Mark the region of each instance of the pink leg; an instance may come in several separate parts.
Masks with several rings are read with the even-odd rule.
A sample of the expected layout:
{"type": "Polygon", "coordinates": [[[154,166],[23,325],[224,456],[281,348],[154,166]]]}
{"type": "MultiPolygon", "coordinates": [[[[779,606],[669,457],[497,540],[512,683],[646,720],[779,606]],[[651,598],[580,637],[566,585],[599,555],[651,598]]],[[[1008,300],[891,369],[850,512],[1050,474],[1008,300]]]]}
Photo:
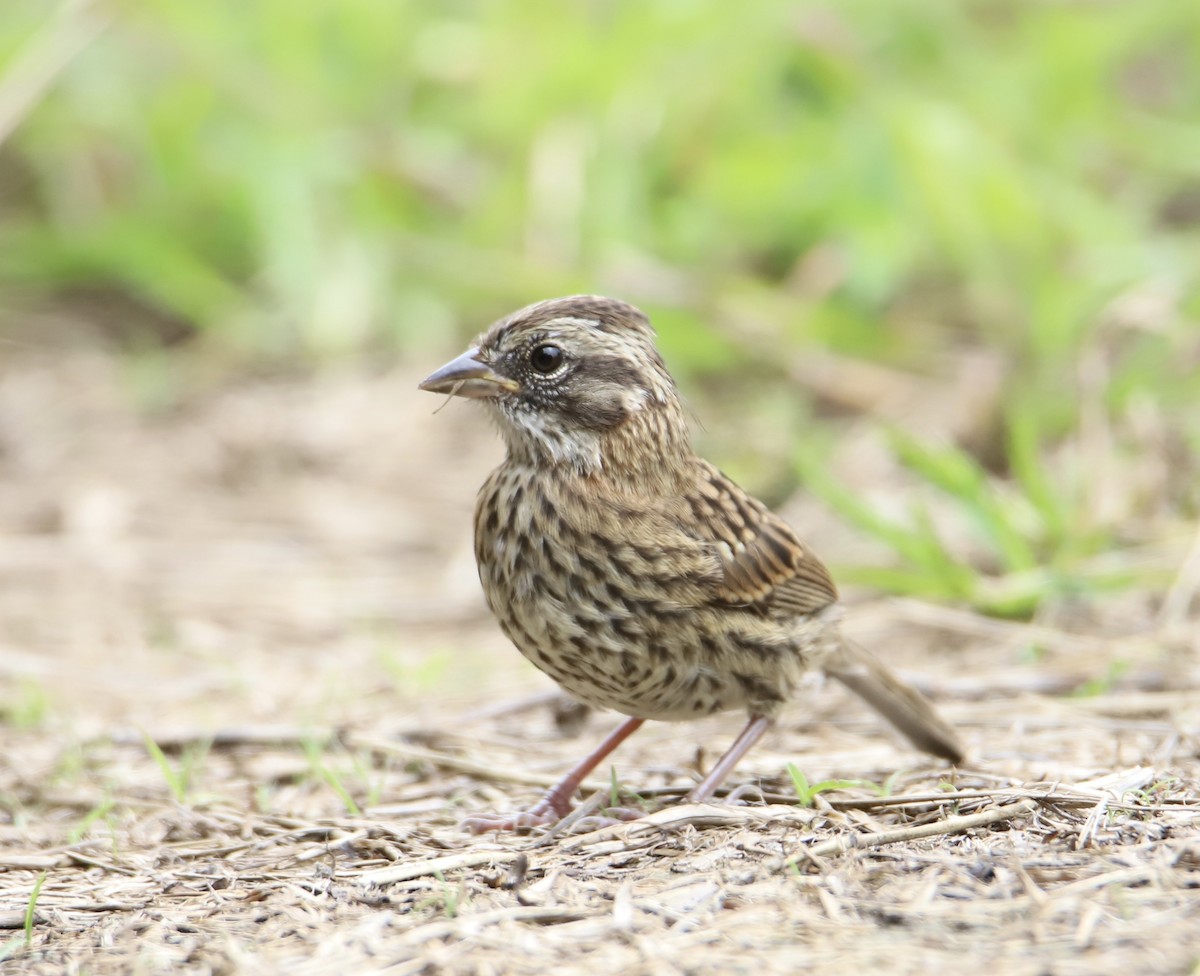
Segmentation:
{"type": "Polygon", "coordinates": [[[771,720],[761,716],[751,718],[736,740],[712,768],[708,774],[688,795],[687,800],[691,802],[703,802],[709,799],[745,754],[756,744],[771,725],[771,720]]]}
{"type": "Polygon", "coordinates": [[[480,833],[492,830],[513,830],[546,825],[564,817],[571,809],[571,799],[582,782],[606,757],[643,724],[644,719],[630,717],[607,737],[557,784],[529,811],[510,815],[481,815],[469,818],[461,823],[461,827],[473,833],[480,833]]]}

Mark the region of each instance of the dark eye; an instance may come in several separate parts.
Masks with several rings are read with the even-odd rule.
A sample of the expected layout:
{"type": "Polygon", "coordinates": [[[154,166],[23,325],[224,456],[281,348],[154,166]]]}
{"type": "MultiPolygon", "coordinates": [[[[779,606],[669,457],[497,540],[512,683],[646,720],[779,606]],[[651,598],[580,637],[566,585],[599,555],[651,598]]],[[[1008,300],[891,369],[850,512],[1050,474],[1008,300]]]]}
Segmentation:
{"type": "Polygon", "coordinates": [[[542,374],[550,374],[559,368],[563,361],[564,355],[560,347],[552,344],[541,344],[532,350],[529,357],[530,364],[535,371],[542,374]]]}

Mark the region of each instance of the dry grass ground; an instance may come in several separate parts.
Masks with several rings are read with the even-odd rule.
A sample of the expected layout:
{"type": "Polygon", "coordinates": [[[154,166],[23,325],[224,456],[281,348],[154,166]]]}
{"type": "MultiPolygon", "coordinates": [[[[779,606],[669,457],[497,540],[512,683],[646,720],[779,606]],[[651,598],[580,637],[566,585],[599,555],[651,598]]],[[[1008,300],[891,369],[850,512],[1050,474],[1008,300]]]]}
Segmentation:
{"type": "MultiPolygon", "coordinates": [[[[1175,615],[1165,630],[1151,594],[1131,592],[1032,628],[905,601],[851,601],[856,634],[922,679],[970,743],[971,761],[954,771],[911,753],[837,688],[814,689],[739,769],[734,803],[697,809],[670,804],[735,733],[740,717],[645,729],[618,754],[615,781],[592,784],[599,802],[619,787],[660,810],[642,821],[590,830],[585,821],[554,836],[469,837],[455,828],[464,811],[527,805],[613,718],[564,716],[549,686],[503,641],[482,609],[468,544],[473,491],[500,453],[490,431],[464,408],[437,415],[405,370],[325,372],[319,379],[261,378],[207,386],[158,412],[131,408],[132,366],[100,353],[12,349],[0,365],[0,944],[4,973],[245,973],[822,972],[1189,973],[1200,962],[1200,689],[1195,616],[1175,615]],[[786,769],[793,762],[809,783],[854,779],[799,806],[786,769]]],[[[1183,540],[1155,558],[1178,568],[1188,553],[1183,540]]],[[[839,538],[823,519],[823,551],[837,563],[839,538]]]]}

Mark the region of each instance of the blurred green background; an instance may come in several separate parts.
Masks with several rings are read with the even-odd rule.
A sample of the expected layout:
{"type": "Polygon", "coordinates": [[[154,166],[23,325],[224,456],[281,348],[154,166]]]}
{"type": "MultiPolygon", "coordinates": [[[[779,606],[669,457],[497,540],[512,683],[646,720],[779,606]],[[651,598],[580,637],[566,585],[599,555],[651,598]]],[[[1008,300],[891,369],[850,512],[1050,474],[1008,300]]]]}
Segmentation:
{"type": "Polygon", "coordinates": [[[131,356],[210,355],[225,363],[321,363],[377,355],[426,361],[513,307],[575,290],[616,294],[651,311],[672,365],[696,391],[738,389],[748,420],[806,436],[763,473],[727,438],[733,469],[779,501],[801,480],[895,552],[895,566],[858,576],[884,587],[1025,617],[1047,598],[1172,581],[1160,560],[1149,573],[1110,556],[1174,538],[1197,513],[1200,470],[1200,4],[1169,0],[1126,2],[778,2],[412,2],[408,0],[75,0],[5,0],[0,11],[0,336],[26,343],[69,320],[131,356]],[[972,429],[939,439],[869,408],[871,390],[830,393],[843,373],[949,386],[979,350],[997,364],[998,393],[972,429]],[[883,431],[896,461],[925,492],[906,511],[882,514],[823,474],[839,430],[809,417],[855,412],[883,431]],[[1090,461],[1099,431],[1113,471],[1165,470],[1149,488],[1135,476],[1117,494],[1090,461]],[[967,555],[946,539],[930,498],[957,511],[976,543],[967,555]]]}

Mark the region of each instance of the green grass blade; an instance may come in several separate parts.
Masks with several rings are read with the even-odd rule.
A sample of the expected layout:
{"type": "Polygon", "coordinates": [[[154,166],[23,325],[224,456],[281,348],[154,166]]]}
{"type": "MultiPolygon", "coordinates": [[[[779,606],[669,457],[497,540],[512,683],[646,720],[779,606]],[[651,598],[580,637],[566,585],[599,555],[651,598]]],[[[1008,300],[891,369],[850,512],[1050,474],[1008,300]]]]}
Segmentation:
{"type": "Polygon", "coordinates": [[[27,948],[32,945],[33,929],[36,919],[36,906],[42,889],[47,877],[47,873],[43,872],[37,878],[26,906],[24,918],[24,943],[27,948]]]}
{"type": "Polygon", "coordinates": [[[960,503],[963,510],[974,522],[991,545],[1006,570],[1026,570],[1038,565],[1038,558],[1031,544],[1014,524],[1012,513],[999,498],[987,474],[973,458],[957,447],[937,448],[923,444],[902,431],[894,430],[891,435],[891,442],[901,462],[928,482],[960,503]]]}
{"type": "Polygon", "coordinates": [[[170,761],[158,744],[149,734],[144,732],[143,741],[147,751],[158,766],[172,796],[177,803],[183,803],[187,797],[188,785],[184,776],[170,761]]]}

